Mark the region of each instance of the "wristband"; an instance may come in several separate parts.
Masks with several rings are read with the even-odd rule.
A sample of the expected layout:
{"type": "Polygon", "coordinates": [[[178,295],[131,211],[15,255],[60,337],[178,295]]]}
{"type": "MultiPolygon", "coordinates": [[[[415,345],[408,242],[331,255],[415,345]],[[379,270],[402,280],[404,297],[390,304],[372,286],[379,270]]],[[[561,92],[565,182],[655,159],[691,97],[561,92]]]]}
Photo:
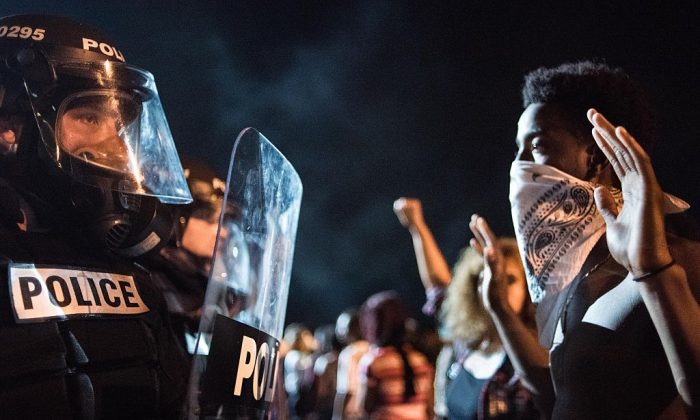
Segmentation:
{"type": "Polygon", "coordinates": [[[676,264],[675,260],[672,257],[672,260],[668,263],[667,264],[662,266],[657,269],[653,270],[638,277],[633,277],[632,281],[638,282],[640,281],[656,275],[666,270],[676,264]]]}

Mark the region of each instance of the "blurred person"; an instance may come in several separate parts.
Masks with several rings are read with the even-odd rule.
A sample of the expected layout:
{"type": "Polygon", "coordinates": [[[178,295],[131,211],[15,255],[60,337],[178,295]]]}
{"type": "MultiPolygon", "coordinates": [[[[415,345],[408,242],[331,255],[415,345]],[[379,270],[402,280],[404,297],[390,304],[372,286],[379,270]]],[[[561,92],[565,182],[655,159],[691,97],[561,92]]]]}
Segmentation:
{"type": "Polygon", "coordinates": [[[332,323],[317,328],[314,332],[315,339],[318,344],[317,352],[317,356],[314,362],[314,377],[312,389],[313,412],[311,418],[328,420],[332,418],[334,402],[336,393],[336,388],[338,365],[338,357],[341,349],[341,345],[335,333],[335,327],[332,323]]]}
{"type": "MultiPolygon", "coordinates": [[[[531,397],[518,380],[502,346],[498,333],[481,301],[478,289],[484,265],[482,255],[473,248],[464,248],[452,273],[423,216],[421,200],[403,197],[395,201],[394,210],[403,226],[411,233],[421,280],[426,290],[427,301],[422,310],[428,315],[437,315],[440,322],[440,334],[445,342],[436,363],[434,407],[436,417],[454,419],[499,418],[537,418],[538,414],[531,397]]],[[[534,335],[535,330],[534,315],[534,306],[527,297],[527,287],[516,241],[510,238],[500,238],[497,245],[504,255],[508,280],[507,289],[503,298],[534,335]]]]}
{"type": "Polygon", "coordinates": [[[431,365],[435,365],[439,354],[443,346],[443,343],[439,333],[435,325],[421,325],[418,320],[410,317],[407,329],[408,330],[407,341],[417,350],[426,356],[431,365]]]}
{"type": "Polygon", "coordinates": [[[406,323],[409,314],[396,291],[383,291],[370,296],[362,306],[360,312],[363,335],[371,345],[370,350],[361,358],[359,366],[360,375],[358,395],[358,410],[363,410],[370,419],[424,420],[432,417],[433,369],[425,356],[411,347],[406,341],[406,323]]]}
{"type": "Polygon", "coordinates": [[[357,401],[359,382],[359,361],[370,348],[369,342],[363,339],[361,330],[359,313],[356,309],[350,308],[342,312],[336,320],[336,335],[344,347],[341,351],[338,358],[338,371],[336,387],[336,394],[333,413],[334,420],[347,419],[351,420],[361,418],[363,413],[357,401]]]}
{"type": "Polygon", "coordinates": [[[287,326],[284,333],[284,340],[288,343],[289,347],[283,359],[284,375],[284,385],[287,395],[290,414],[291,418],[304,418],[310,412],[311,390],[314,378],[314,352],[317,348],[317,344],[311,331],[304,325],[300,323],[292,323],[287,326]]]}
{"type": "Polygon", "coordinates": [[[667,232],[663,214],[679,212],[689,207],[681,200],[664,193],[657,182],[648,153],[654,138],[650,105],[639,87],[623,70],[587,61],[536,70],[526,75],[522,92],[524,109],[518,124],[516,160],[512,164],[510,196],[512,215],[532,299],[538,303],[537,314],[539,341],[524,332],[522,322],[503,301],[505,277],[502,255],[494,244],[494,236],[484,218],[474,214],[470,226],[485,257],[484,300],[516,367],[533,390],[548,417],[571,419],[650,418],[698,418],[700,402],[700,244],[667,232]]]}

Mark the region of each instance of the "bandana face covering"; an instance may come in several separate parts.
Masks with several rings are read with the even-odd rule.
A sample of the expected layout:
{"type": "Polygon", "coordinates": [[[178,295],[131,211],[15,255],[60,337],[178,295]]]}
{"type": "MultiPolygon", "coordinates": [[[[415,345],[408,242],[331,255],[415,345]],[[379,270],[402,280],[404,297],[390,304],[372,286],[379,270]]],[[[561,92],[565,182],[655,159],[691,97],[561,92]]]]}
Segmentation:
{"type": "MultiPolygon", "coordinates": [[[[575,278],[593,247],[605,232],[605,222],[596,207],[593,195],[595,184],[575,178],[553,167],[526,161],[514,161],[511,168],[510,197],[512,217],[518,244],[525,269],[530,296],[533,302],[540,303],[546,298],[552,298],[575,278]]],[[[622,203],[622,193],[616,189],[610,189],[619,207],[622,203]]]]}
{"type": "MultiPolygon", "coordinates": [[[[531,299],[535,304],[554,297],[576,277],[593,247],[605,232],[605,222],[596,207],[593,194],[596,184],[578,179],[550,166],[526,161],[514,161],[511,168],[510,194],[511,212],[518,245],[525,269],[531,299]]],[[[668,214],[683,212],[690,207],[686,201],[664,192],[663,213],[668,214]]],[[[623,205],[622,193],[619,189],[609,188],[619,208],[623,205]]]]}

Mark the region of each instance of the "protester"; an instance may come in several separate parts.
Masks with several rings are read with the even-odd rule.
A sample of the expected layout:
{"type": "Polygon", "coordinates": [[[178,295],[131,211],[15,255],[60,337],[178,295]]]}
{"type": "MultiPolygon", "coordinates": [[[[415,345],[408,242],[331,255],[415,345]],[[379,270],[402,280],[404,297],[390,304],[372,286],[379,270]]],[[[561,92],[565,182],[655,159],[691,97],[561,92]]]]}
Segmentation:
{"type": "Polygon", "coordinates": [[[285,328],[284,339],[290,346],[284,358],[284,385],[288,398],[289,410],[291,418],[303,418],[312,411],[311,392],[314,376],[314,363],[313,352],[318,348],[313,335],[307,327],[299,323],[292,323],[285,328]]]}
{"type": "Polygon", "coordinates": [[[313,409],[310,418],[330,420],[332,417],[336,391],[336,386],[338,371],[338,357],[342,346],[336,336],[334,324],[328,324],[317,328],[314,332],[314,337],[318,345],[317,352],[317,356],[314,362],[314,378],[312,386],[312,403],[313,409]]]}
{"type": "Polygon", "coordinates": [[[432,393],[433,369],[426,357],[407,344],[405,337],[405,323],[408,318],[406,308],[397,293],[392,291],[385,291],[370,296],[361,307],[361,325],[364,337],[372,344],[369,352],[361,359],[359,367],[360,375],[358,395],[358,406],[372,419],[428,419],[432,417],[432,393]]]}
{"type": "Polygon", "coordinates": [[[369,343],[363,339],[358,312],[354,309],[347,309],[338,316],[336,323],[336,333],[341,343],[345,345],[338,356],[338,373],[336,387],[336,394],[333,415],[333,420],[346,419],[351,420],[360,418],[363,412],[357,400],[359,381],[359,362],[369,349],[369,343]]]}
{"type": "Polygon", "coordinates": [[[511,169],[511,204],[514,226],[525,266],[531,298],[538,303],[537,316],[541,347],[526,331],[519,318],[504,302],[504,258],[495,246],[495,238],[484,219],[475,215],[470,225],[487,261],[484,284],[485,301],[517,370],[521,373],[551,417],[566,419],[655,418],[685,418],[699,415],[700,387],[700,277],[700,244],[665,232],[664,213],[683,211],[688,205],[676,198],[663,193],[656,179],[647,151],[651,149],[653,137],[650,107],[638,87],[622,70],[587,61],[536,70],[526,75],[522,98],[525,108],[518,123],[518,153],[511,169]]]}
{"type": "MultiPolygon", "coordinates": [[[[436,364],[434,407],[436,417],[454,419],[499,418],[537,418],[538,414],[534,407],[531,397],[514,375],[513,367],[506,356],[495,328],[480,299],[478,288],[483,268],[483,257],[472,248],[464,249],[451,274],[443,256],[424,218],[420,200],[413,198],[400,198],[394,202],[394,210],[403,226],[408,229],[412,237],[421,280],[426,290],[427,301],[423,309],[427,315],[437,315],[441,324],[440,331],[445,343],[436,364]]],[[[498,247],[505,257],[508,280],[508,289],[504,298],[534,335],[534,306],[527,297],[527,285],[515,239],[503,238],[498,241],[498,247]]]]}

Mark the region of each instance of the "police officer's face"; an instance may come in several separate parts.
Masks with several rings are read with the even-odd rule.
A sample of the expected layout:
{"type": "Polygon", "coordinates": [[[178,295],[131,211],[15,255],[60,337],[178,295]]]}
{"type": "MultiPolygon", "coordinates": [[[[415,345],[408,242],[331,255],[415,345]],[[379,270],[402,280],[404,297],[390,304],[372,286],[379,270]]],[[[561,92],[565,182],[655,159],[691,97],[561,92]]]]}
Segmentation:
{"type": "MultiPolygon", "coordinates": [[[[195,255],[200,257],[211,258],[214,252],[218,226],[217,220],[206,220],[194,217],[190,217],[185,228],[182,239],[182,246],[195,255]]],[[[224,236],[226,235],[222,232],[224,236]]]]}
{"type": "Polygon", "coordinates": [[[123,137],[124,122],[123,117],[119,110],[118,100],[113,98],[101,98],[97,100],[77,104],[63,112],[57,125],[58,131],[57,135],[61,148],[66,152],[90,162],[113,169],[126,170],[128,165],[128,150],[123,137]]]}

